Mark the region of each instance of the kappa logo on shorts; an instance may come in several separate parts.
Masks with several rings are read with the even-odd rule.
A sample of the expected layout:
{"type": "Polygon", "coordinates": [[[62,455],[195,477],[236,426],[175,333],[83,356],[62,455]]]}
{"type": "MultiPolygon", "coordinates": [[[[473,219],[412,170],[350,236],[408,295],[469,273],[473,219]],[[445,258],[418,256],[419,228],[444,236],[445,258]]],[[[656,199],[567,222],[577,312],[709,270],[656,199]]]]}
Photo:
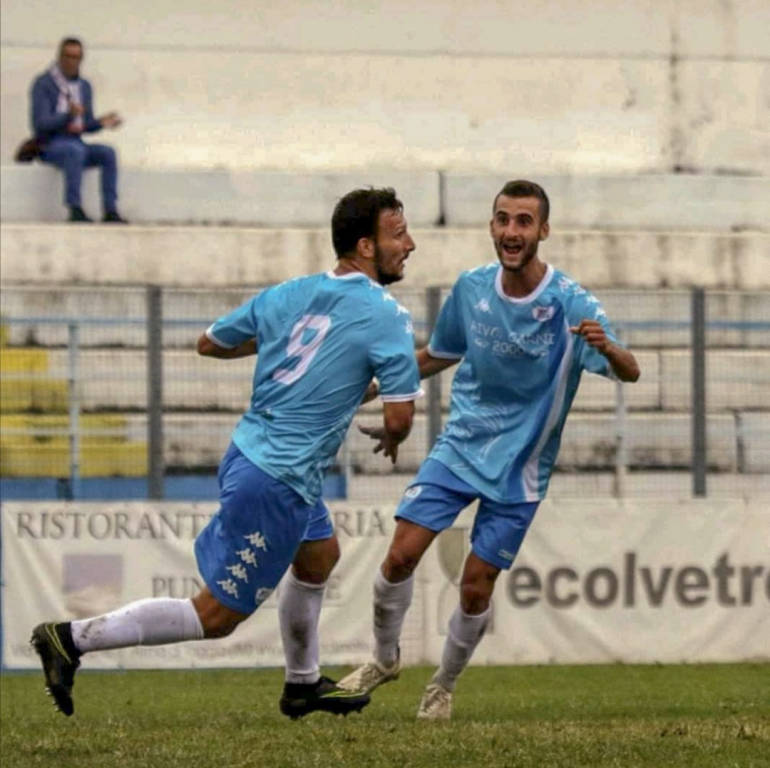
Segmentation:
{"type": "Polygon", "coordinates": [[[267,551],[267,547],[266,540],[263,534],[258,531],[253,532],[255,533],[249,534],[244,536],[250,543],[253,547],[267,551]]]}
{"type": "Polygon", "coordinates": [[[225,592],[233,596],[237,599],[238,597],[238,588],[236,583],[231,579],[227,579],[225,580],[218,580],[217,583],[222,589],[225,592]]]}
{"type": "Polygon", "coordinates": [[[404,492],[404,497],[408,499],[413,499],[419,496],[423,489],[422,485],[416,485],[409,488],[404,492]]]}
{"type": "Polygon", "coordinates": [[[257,559],[253,551],[248,548],[240,550],[236,550],[236,554],[240,557],[243,562],[254,567],[258,567],[257,559]]]}
{"type": "Polygon", "coordinates": [[[227,571],[237,578],[247,583],[248,583],[247,571],[243,565],[239,563],[226,567],[227,571]]]}

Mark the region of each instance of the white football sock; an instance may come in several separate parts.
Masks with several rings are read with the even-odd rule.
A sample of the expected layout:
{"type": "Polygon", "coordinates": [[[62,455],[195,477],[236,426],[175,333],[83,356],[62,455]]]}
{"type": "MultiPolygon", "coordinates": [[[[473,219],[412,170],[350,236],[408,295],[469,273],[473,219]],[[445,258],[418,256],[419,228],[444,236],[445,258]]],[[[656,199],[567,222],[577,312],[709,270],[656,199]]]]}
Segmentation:
{"type": "Polygon", "coordinates": [[[405,581],[393,583],[387,580],[378,568],[374,584],[374,615],[375,659],[381,664],[387,667],[393,666],[399,655],[399,641],[405,616],[412,600],[414,585],[414,577],[413,573],[405,581]]]}
{"type": "Polygon", "coordinates": [[[285,677],[287,683],[314,683],[320,678],[318,625],[323,597],[326,584],[313,584],[298,580],[290,570],[281,586],[278,607],[279,620],[282,640],[286,662],[285,677]]]}
{"type": "Polygon", "coordinates": [[[433,681],[438,683],[448,690],[454,691],[456,680],[469,661],[475,649],[483,636],[491,614],[491,608],[478,615],[466,614],[458,604],[449,622],[449,631],[444,645],[441,664],[433,677],[433,681]]]}
{"type": "Polygon", "coordinates": [[[154,645],[202,639],[205,633],[191,599],[149,598],[130,603],[112,612],[89,619],[71,621],[73,643],[82,652],[113,649],[141,645],[154,645]]]}

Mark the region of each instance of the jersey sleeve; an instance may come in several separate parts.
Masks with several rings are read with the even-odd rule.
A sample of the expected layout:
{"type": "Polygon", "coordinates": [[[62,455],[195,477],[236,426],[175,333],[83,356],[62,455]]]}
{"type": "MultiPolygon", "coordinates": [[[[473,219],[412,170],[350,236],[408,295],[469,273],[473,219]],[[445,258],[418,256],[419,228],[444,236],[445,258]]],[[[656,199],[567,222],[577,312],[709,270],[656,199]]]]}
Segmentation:
{"type": "MultiPolygon", "coordinates": [[[[570,319],[572,325],[576,326],[584,319],[596,320],[601,324],[609,340],[615,344],[619,344],[617,337],[612,328],[606,313],[598,299],[586,290],[582,295],[576,297],[570,319]]],[[[582,368],[590,372],[614,379],[615,375],[606,357],[593,347],[586,343],[584,339],[579,338],[579,361],[582,368]]]]}
{"type": "Polygon", "coordinates": [[[228,349],[233,348],[246,341],[258,337],[258,318],[267,299],[269,289],[253,297],[228,314],[217,319],[206,331],[206,336],[218,346],[228,349]]]}
{"type": "Polygon", "coordinates": [[[379,382],[380,396],[383,401],[404,401],[413,400],[423,395],[416,359],[413,325],[409,312],[392,299],[388,299],[377,316],[377,321],[372,330],[372,341],[369,353],[370,362],[379,382]]]}
{"type": "Polygon", "coordinates": [[[460,303],[461,281],[458,280],[442,306],[428,345],[428,352],[433,357],[453,360],[462,358],[468,348],[460,311],[460,303]]]}

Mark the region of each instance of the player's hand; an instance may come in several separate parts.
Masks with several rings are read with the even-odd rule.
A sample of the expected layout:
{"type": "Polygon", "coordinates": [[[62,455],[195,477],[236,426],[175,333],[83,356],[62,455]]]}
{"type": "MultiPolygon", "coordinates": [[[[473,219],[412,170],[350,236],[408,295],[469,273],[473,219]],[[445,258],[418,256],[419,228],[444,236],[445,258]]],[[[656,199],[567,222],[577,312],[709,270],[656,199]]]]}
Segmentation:
{"type": "Polygon", "coordinates": [[[595,347],[600,353],[606,354],[610,347],[611,343],[607,336],[601,323],[595,320],[587,319],[583,319],[578,326],[569,327],[573,334],[582,336],[590,346],[595,347]]]}
{"type": "Polygon", "coordinates": [[[365,392],[360,404],[362,405],[367,403],[377,398],[379,394],[379,386],[377,381],[374,378],[369,384],[365,392]]]}
{"type": "Polygon", "coordinates": [[[390,436],[383,427],[367,427],[359,425],[359,430],[364,434],[376,441],[377,443],[373,449],[373,453],[383,452],[383,455],[391,459],[391,463],[395,464],[397,460],[398,450],[399,443],[390,436]]]}
{"type": "Polygon", "coordinates": [[[370,437],[372,440],[377,441],[377,445],[373,448],[373,453],[378,453],[384,449],[385,435],[386,435],[384,427],[379,426],[377,427],[370,427],[359,425],[358,427],[360,432],[370,437]]]}

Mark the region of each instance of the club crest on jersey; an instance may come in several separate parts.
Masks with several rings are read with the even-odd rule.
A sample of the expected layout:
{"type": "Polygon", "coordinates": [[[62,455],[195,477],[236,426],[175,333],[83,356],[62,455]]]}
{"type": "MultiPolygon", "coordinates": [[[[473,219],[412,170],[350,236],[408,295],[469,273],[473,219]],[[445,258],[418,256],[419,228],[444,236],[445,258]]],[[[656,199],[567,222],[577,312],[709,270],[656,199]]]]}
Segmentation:
{"type": "Polygon", "coordinates": [[[540,322],[544,322],[550,320],[554,315],[554,306],[535,306],[532,310],[532,314],[534,318],[540,322]]]}

